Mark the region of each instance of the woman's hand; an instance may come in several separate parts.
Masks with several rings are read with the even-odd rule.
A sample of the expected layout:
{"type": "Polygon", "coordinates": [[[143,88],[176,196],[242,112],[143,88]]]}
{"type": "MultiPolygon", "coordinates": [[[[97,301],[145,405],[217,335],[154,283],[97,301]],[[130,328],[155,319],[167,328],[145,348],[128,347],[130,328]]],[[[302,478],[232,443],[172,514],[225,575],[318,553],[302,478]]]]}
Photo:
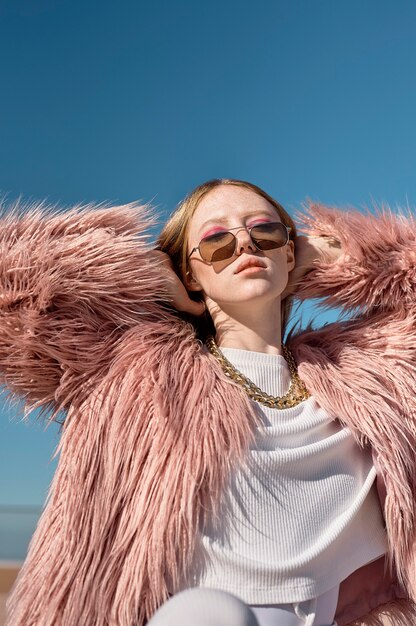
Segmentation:
{"type": "Polygon", "coordinates": [[[152,250],[150,253],[161,266],[166,269],[165,274],[166,283],[170,304],[179,311],[189,313],[195,316],[199,316],[203,314],[205,310],[205,305],[203,301],[198,302],[191,299],[184,285],[173,269],[172,262],[168,254],[158,250],[152,250]]]}
{"type": "Polygon", "coordinates": [[[306,274],[314,268],[316,262],[331,263],[335,262],[341,255],[342,251],[340,242],[332,237],[321,236],[317,237],[298,236],[296,239],[295,250],[295,267],[289,274],[288,284],[282,295],[282,299],[289,295],[293,295],[296,291],[299,284],[306,274]]]}

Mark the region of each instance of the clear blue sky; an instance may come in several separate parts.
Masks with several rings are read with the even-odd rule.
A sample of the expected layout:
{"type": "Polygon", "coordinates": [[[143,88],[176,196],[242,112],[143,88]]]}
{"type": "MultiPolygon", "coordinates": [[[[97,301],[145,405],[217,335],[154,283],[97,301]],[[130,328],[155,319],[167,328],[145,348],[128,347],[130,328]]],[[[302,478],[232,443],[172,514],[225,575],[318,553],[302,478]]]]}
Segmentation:
{"type": "MultiPolygon", "coordinates": [[[[416,3],[411,0],[272,0],[150,1],[3,0],[0,5],[0,189],[10,200],[21,194],[25,198],[48,199],[66,206],[85,201],[151,201],[163,212],[169,212],[188,190],[203,180],[219,176],[244,178],[257,183],[292,210],[308,197],[331,203],[361,206],[376,201],[416,204],[416,3]]],[[[0,414],[0,504],[42,504],[54,468],[49,460],[57,441],[56,428],[45,433],[39,427],[10,422],[11,411],[0,414]]]]}

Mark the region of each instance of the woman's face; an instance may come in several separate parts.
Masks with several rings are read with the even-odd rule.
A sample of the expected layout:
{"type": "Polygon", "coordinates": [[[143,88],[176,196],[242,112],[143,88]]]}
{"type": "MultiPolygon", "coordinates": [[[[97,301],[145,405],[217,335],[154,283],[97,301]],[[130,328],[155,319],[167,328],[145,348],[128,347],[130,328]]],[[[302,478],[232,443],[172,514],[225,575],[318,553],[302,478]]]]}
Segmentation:
{"type": "Polygon", "coordinates": [[[260,223],[281,221],[276,209],[266,199],[249,189],[233,185],[223,185],[215,188],[202,198],[191,220],[188,235],[188,255],[195,246],[196,248],[204,237],[224,230],[242,228],[233,231],[237,239],[237,243],[234,255],[229,259],[208,263],[201,258],[199,251],[195,251],[189,259],[190,271],[186,278],[187,289],[194,291],[201,290],[205,295],[208,305],[210,300],[224,310],[231,305],[243,303],[260,303],[266,300],[279,300],[288,282],[288,273],[294,266],[293,241],[283,247],[265,251],[258,250],[245,229],[260,223]]]}

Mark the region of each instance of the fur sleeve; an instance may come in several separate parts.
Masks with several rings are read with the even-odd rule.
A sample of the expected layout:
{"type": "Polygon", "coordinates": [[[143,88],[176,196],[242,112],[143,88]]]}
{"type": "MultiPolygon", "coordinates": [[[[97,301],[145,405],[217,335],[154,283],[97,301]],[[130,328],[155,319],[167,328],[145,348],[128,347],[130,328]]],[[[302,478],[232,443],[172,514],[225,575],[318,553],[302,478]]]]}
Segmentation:
{"type": "Polygon", "coordinates": [[[391,210],[384,207],[375,215],[368,212],[364,214],[356,210],[342,210],[318,204],[310,203],[307,207],[307,212],[300,216],[301,228],[305,234],[315,236],[325,235],[337,239],[341,244],[343,253],[335,263],[318,262],[316,268],[304,278],[297,294],[301,299],[318,297],[326,299],[326,304],[333,306],[341,306],[349,310],[407,311],[414,309],[415,303],[416,273],[416,221],[413,215],[393,214],[391,210]]]}
{"type": "Polygon", "coordinates": [[[156,264],[148,259],[145,230],[152,224],[146,208],[131,204],[117,207],[78,207],[63,213],[41,205],[15,207],[7,213],[4,209],[0,224],[0,382],[24,398],[27,406],[49,405],[59,409],[78,399],[108,368],[114,348],[124,332],[147,316],[163,315],[163,310],[156,302],[164,297],[162,274],[156,264]]]}

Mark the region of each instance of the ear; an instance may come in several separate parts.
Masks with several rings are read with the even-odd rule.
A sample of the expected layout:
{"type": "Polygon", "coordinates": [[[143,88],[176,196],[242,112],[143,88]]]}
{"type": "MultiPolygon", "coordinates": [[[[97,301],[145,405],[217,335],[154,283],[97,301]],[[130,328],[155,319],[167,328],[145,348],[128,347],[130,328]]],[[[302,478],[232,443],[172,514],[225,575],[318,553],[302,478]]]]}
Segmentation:
{"type": "Polygon", "coordinates": [[[202,287],[199,282],[195,279],[191,272],[188,270],[185,275],[185,281],[184,279],[185,286],[188,291],[202,291],[202,287]]]}
{"type": "Polygon", "coordinates": [[[294,242],[290,239],[286,247],[287,261],[288,271],[290,271],[294,269],[295,265],[295,261],[294,242]]]}

